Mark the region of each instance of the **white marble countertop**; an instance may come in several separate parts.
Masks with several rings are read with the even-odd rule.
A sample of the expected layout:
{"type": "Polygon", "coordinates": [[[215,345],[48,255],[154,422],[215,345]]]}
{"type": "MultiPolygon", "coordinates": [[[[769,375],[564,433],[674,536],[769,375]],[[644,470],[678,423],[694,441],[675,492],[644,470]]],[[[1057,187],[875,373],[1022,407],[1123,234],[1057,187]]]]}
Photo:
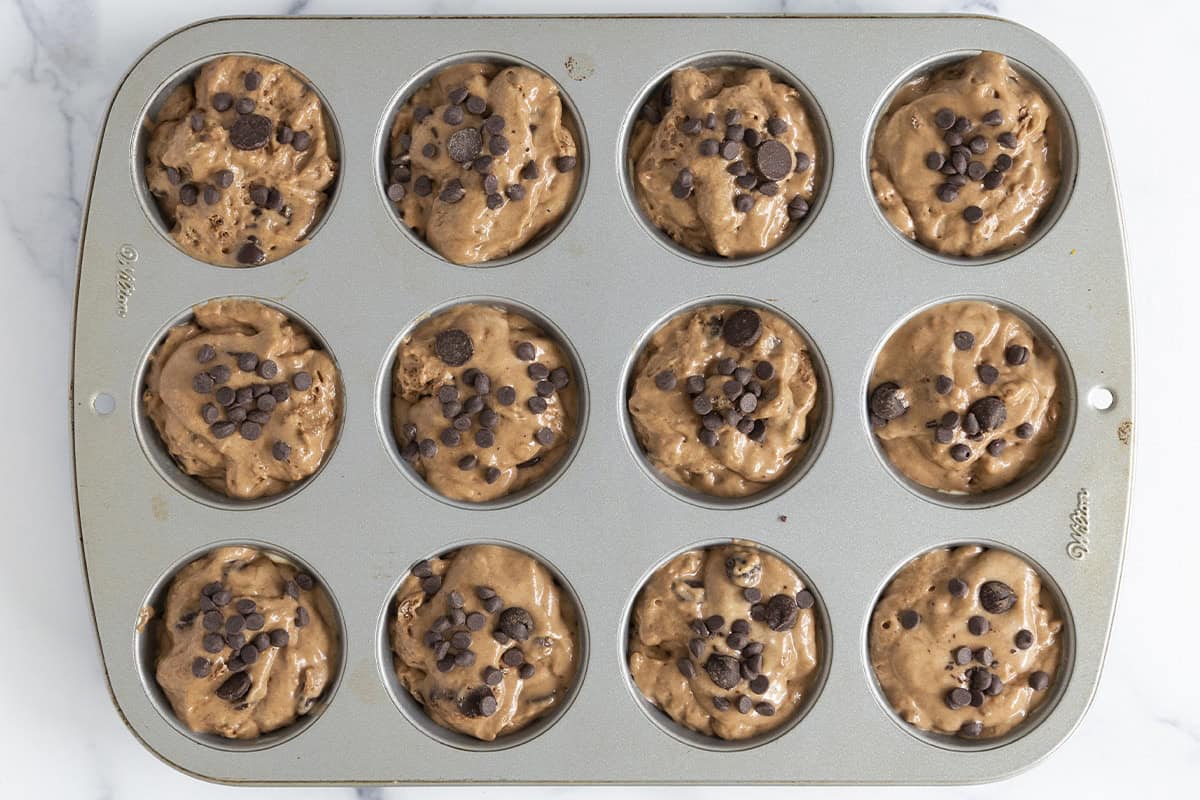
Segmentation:
{"type": "MultiPolygon", "coordinates": [[[[608,0],[577,4],[564,0],[380,2],[291,1],[170,4],[154,0],[0,0],[0,274],[16,293],[0,318],[0,361],[7,375],[23,379],[0,390],[4,437],[17,448],[0,461],[0,497],[4,516],[0,587],[5,632],[0,637],[0,705],[9,719],[0,731],[0,794],[7,797],[98,798],[294,796],[298,789],[242,789],[208,785],[175,772],[146,752],[122,726],[105,689],[81,577],[72,503],[66,399],[70,326],[79,222],[97,135],[107,101],[123,73],[147,46],[170,31],[203,16],[240,13],[731,12],[974,12],[1001,15],[1032,27],[1062,47],[1088,77],[1105,113],[1121,185],[1132,263],[1138,354],[1137,464],[1130,547],[1106,671],[1094,706],[1073,738],[1042,764],[1009,782],[985,787],[894,790],[892,797],[982,797],[998,795],[1109,797],[1187,795],[1200,785],[1200,685],[1195,669],[1200,650],[1188,626],[1198,607],[1194,573],[1200,561],[1200,541],[1193,514],[1185,513],[1198,437],[1194,419],[1200,372],[1181,344],[1189,305],[1200,292],[1200,265],[1185,240],[1200,211],[1190,174],[1196,160],[1186,141],[1200,126],[1192,66],[1184,61],[1200,28],[1200,5],[1187,2],[1045,2],[1041,0],[969,0],[802,2],[798,0],[608,0]]],[[[667,797],[668,791],[649,789],[494,789],[359,789],[356,796],[368,797],[667,797]]],[[[814,788],[806,796],[874,796],[880,789],[814,788]]],[[[355,796],[352,789],[302,790],[328,799],[355,796]]],[[[723,797],[729,790],[694,789],[695,797],[723,797]]],[[[795,790],[761,789],[755,794],[780,797],[795,790]]]]}

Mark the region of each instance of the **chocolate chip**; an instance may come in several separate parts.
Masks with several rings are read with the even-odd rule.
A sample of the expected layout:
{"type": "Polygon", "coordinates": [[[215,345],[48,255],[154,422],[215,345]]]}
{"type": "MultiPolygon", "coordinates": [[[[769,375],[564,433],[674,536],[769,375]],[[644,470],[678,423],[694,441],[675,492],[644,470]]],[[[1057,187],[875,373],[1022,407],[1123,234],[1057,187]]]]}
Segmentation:
{"type": "Polygon", "coordinates": [[[230,129],[229,134],[230,141],[236,149],[247,151],[256,150],[266,146],[270,139],[273,127],[270,119],[261,115],[249,113],[239,116],[230,129]]]}
{"type": "Polygon", "coordinates": [[[960,646],[953,651],[954,662],[959,665],[967,665],[973,658],[973,652],[968,646],[960,646]]]}
{"type": "Polygon", "coordinates": [[[978,376],[982,383],[986,385],[990,385],[996,382],[999,377],[999,372],[997,368],[992,365],[984,363],[978,366],[977,371],[978,376]]]}
{"type": "Polygon", "coordinates": [[[573,156],[561,156],[556,159],[555,164],[557,170],[561,173],[568,173],[575,169],[578,163],[577,158],[573,156]]]}
{"type": "Polygon", "coordinates": [[[1034,641],[1034,637],[1032,632],[1026,629],[1021,629],[1014,635],[1014,643],[1018,650],[1026,650],[1033,646],[1034,641]]]}
{"type": "Polygon", "coordinates": [[[956,577],[949,580],[948,585],[948,590],[951,595],[958,598],[965,598],[969,592],[969,587],[967,583],[956,577]]]}
{"type": "Polygon", "coordinates": [[[248,674],[242,671],[238,671],[233,674],[217,688],[216,695],[220,698],[232,703],[240,700],[248,694],[251,686],[251,680],[248,674]]]}
{"type": "Polygon", "coordinates": [[[253,242],[247,242],[241,246],[236,254],[236,259],[239,263],[247,265],[257,265],[263,263],[265,259],[265,252],[253,242]]]}
{"type": "Polygon", "coordinates": [[[957,116],[954,111],[948,108],[941,108],[934,114],[934,124],[939,128],[943,130],[949,130],[954,127],[957,120],[957,116]]]}
{"type": "Polygon", "coordinates": [[[723,689],[733,689],[741,680],[739,661],[732,656],[714,653],[709,656],[704,665],[704,669],[713,683],[723,689]]]}
{"type": "Polygon", "coordinates": [[[881,420],[888,421],[901,417],[907,412],[909,405],[904,393],[896,383],[886,382],[876,387],[871,393],[869,400],[869,410],[881,420]]]}
{"type": "Polygon", "coordinates": [[[986,618],[980,615],[974,615],[967,621],[967,627],[970,633],[975,636],[981,636],[988,632],[990,626],[986,618]]]}
{"type": "Polygon", "coordinates": [[[960,727],[958,734],[963,737],[968,738],[976,738],[982,734],[983,726],[981,721],[975,720],[971,720],[963,723],[960,727]]]}
{"type": "Polygon", "coordinates": [[[980,161],[971,161],[967,166],[966,175],[972,180],[978,181],[985,177],[988,170],[980,161]]]}
{"type": "Polygon", "coordinates": [[[534,625],[531,615],[525,609],[517,607],[511,607],[505,609],[500,616],[499,625],[500,630],[516,641],[524,641],[531,635],[534,625]]]}
{"type": "Polygon", "coordinates": [[[252,98],[246,97],[238,99],[235,105],[235,109],[238,114],[246,115],[252,113],[256,107],[255,101],[252,98]]]}
{"type": "Polygon", "coordinates": [[[1007,445],[1007,441],[1001,438],[990,441],[986,447],[987,453],[993,457],[999,457],[1005,449],[1007,445]]]}
{"type": "Polygon", "coordinates": [[[284,647],[288,645],[290,638],[288,631],[286,629],[280,628],[271,631],[268,635],[268,639],[271,646],[278,647],[284,647]]]}
{"type": "Polygon", "coordinates": [[[990,190],[998,188],[1003,181],[1003,176],[1001,172],[993,170],[983,176],[982,180],[984,188],[990,190]]]}
{"type": "Polygon", "coordinates": [[[682,658],[677,660],[677,668],[682,675],[689,680],[695,677],[696,673],[696,669],[694,664],[690,659],[682,658]]]}
{"type": "Polygon", "coordinates": [[[907,630],[915,628],[919,623],[921,618],[919,613],[912,609],[904,609],[898,613],[898,619],[902,627],[907,630]]]}
{"type": "Polygon", "coordinates": [[[447,152],[452,160],[458,163],[463,164],[474,160],[479,154],[482,148],[482,137],[478,129],[471,127],[456,130],[447,140],[447,152]]]}
{"type": "Polygon", "coordinates": [[[1009,149],[1014,149],[1018,146],[1018,141],[1015,135],[1011,132],[1003,132],[997,138],[997,142],[1002,146],[1009,149]]]}
{"type": "Polygon", "coordinates": [[[781,142],[773,140],[768,140],[760,145],[756,152],[756,165],[759,172],[770,181],[781,181],[791,173],[793,166],[793,156],[791,150],[781,142]]]}
{"type": "Polygon", "coordinates": [[[971,455],[971,451],[969,447],[962,443],[953,445],[949,450],[949,453],[952,459],[957,462],[964,462],[970,459],[971,455]]]}
{"type": "Polygon", "coordinates": [[[943,375],[939,375],[935,382],[935,391],[940,395],[946,395],[953,387],[953,381],[949,376],[943,375]]]}
{"type": "Polygon", "coordinates": [[[434,350],[439,359],[450,366],[460,366],[470,360],[474,354],[473,343],[469,335],[463,330],[455,328],[439,332],[436,336],[434,350]]]}
{"type": "Polygon", "coordinates": [[[1007,414],[1003,400],[995,395],[982,398],[974,402],[968,409],[969,414],[977,420],[982,431],[996,430],[1006,422],[1007,414]]]}
{"type": "Polygon", "coordinates": [[[765,609],[765,620],[768,626],[775,631],[790,630],[796,625],[799,617],[799,611],[793,597],[785,594],[778,594],[773,596],[767,601],[765,609]]]}
{"type": "Polygon", "coordinates": [[[735,210],[741,213],[748,213],[753,207],[754,203],[754,199],[751,195],[745,194],[737,194],[734,199],[734,206],[735,210]]]}
{"type": "Polygon", "coordinates": [[[967,331],[958,331],[953,336],[953,343],[957,350],[962,351],[966,351],[973,347],[975,340],[974,335],[967,331]]]}
{"type": "Polygon", "coordinates": [[[459,202],[465,197],[466,191],[460,179],[454,178],[444,183],[438,197],[439,200],[448,204],[454,204],[459,202]]]}
{"type": "Polygon", "coordinates": [[[754,344],[760,336],[762,327],[760,314],[750,309],[740,309],[726,319],[722,327],[722,335],[725,341],[735,347],[747,347],[754,344]]]}
{"type": "Polygon", "coordinates": [[[983,583],[979,590],[979,597],[980,603],[987,612],[994,614],[1002,614],[1011,610],[1016,603],[1017,597],[1012,588],[1003,582],[994,580],[983,583]]]}
{"type": "Polygon", "coordinates": [[[974,205],[970,205],[963,210],[962,215],[964,220],[971,224],[976,224],[982,220],[983,216],[983,212],[981,208],[974,205]]]}
{"type": "Polygon", "coordinates": [[[1023,345],[1013,344],[1005,348],[1005,359],[1008,364],[1014,366],[1020,366],[1026,364],[1029,358],[1029,349],[1023,345]]]}
{"type": "Polygon", "coordinates": [[[440,575],[430,575],[420,580],[420,587],[427,595],[435,595],[441,588],[443,580],[440,575]]]}
{"type": "Polygon", "coordinates": [[[1039,670],[1032,673],[1029,678],[1029,685],[1036,691],[1042,691],[1049,687],[1050,677],[1048,673],[1039,670]]]}

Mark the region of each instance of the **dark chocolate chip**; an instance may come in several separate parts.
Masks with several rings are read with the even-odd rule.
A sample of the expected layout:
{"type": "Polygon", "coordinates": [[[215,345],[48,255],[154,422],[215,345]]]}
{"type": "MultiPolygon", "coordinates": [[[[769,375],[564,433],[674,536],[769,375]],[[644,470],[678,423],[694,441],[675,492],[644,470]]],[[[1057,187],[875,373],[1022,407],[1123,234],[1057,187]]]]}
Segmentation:
{"type": "Polygon", "coordinates": [[[474,353],[473,344],[469,335],[463,330],[455,328],[439,332],[435,339],[435,352],[440,360],[451,366],[460,366],[470,360],[474,353]]]}
{"type": "Polygon", "coordinates": [[[762,331],[761,316],[756,312],[749,309],[740,309],[727,318],[722,327],[722,335],[725,341],[735,347],[747,347],[754,344],[758,339],[762,331]]]}
{"type": "Polygon", "coordinates": [[[954,345],[958,350],[963,351],[967,350],[973,347],[975,340],[974,335],[967,331],[958,331],[953,336],[954,345]]]}
{"type": "Polygon", "coordinates": [[[994,580],[983,583],[979,590],[979,597],[980,603],[987,612],[994,614],[1002,614],[1011,610],[1016,603],[1017,597],[1012,588],[1003,582],[994,580]]]}
{"type": "Polygon", "coordinates": [[[1021,629],[1014,635],[1014,643],[1018,650],[1026,650],[1033,646],[1034,638],[1032,632],[1027,629],[1021,629]]]}
{"type": "Polygon", "coordinates": [[[733,689],[741,680],[740,666],[738,660],[732,656],[714,653],[709,656],[704,665],[704,669],[713,683],[723,689],[733,689]]]}
{"type": "Polygon", "coordinates": [[[765,609],[765,621],[772,630],[779,631],[790,630],[798,623],[799,613],[795,600],[792,596],[784,594],[778,594],[773,596],[767,601],[765,609]]]}
{"type": "Polygon", "coordinates": [[[251,686],[251,679],[245,671],[236,671],[215,690],[218,697],[229,702],[239,701],[247,695],[251,686]]]}
{"type": "Polygon", "coordinates": [[[230,129],[229,134],[230,141],[236,149],[247,151],[260,149],[267,145],[270,139],[273,127],[270,119],[264,116],[250,113],[239,116],[230,129]]]}
{"type": "Polygon", "coordinates": [[[967,621],[967,627],[970,633],[975,636],[981,636],[987,633],[990,628],[990,626],[986,618],[980,615],[974,615],[967,621]]]}
{"type": "Polygon", "coordinates": [[[1032,673],[1029,678],[1029,685],[1036,691],[1042,691],[1049,687],[1050,677],[1047,672],[1038,670],[1032,673]]]}
{"type": "Polygon", "coordinates": [[[898,613],[898,619],[902,627],[907,630],[915,628],[919,623],[921,618],[919,613],[912,609],[904,609],[898,613]]]}
{"type": "Polygon", "coordinates": [[[876,387],[871,393],[869,400],[869,410],[880,419],[888,421],[901,417],[907,412],[909,405],[904,393],[896,383],[886,382],[876,387]]]}
{"type": "Polygon", "coordinates": [[[976,400],[968,409],[968,413],[977,420],[981,431],[996,430],[1005,423],[1007,416],[1006,408],[1003,401],[1000,397],[993,395],[976,400]]]}

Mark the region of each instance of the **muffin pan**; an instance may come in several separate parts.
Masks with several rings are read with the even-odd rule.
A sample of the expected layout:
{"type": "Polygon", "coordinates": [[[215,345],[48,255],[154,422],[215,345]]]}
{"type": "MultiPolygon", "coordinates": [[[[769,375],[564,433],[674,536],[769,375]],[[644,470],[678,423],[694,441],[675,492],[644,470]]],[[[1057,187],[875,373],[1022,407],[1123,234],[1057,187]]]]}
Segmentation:
{"type": "Polygon", "coordinates": [[[1019,25],[983,17],[526,17],[518,18],[245,18],[200,22],[157,43],[137,62],[117,91],[101,134],[81,244],[72,379],[72,419],[81,543],[97,632],[113,700],[133,733],[160,758],[189,774],[232,783],[960,783],[999,779],[1028,767],[1055,749],[1079,723],[1095,691],[1108,637],[1123,557],[1131,462],[1132,356],[1126,257],[1115,183],[1100,114],[1083,78],[1057,48],[1019,25]],[[474,53],[532,64],[559,82],[580,123],[586,172],[575,210],[546,240],[491,269],[452,266],[399,230],[379,177],[392,112],[407,88],[435,67],[474,53]],[[733,536],[758,542],[797,564],[811,580],[826,635],[823,687],[798,725],[750,749],[708,747],[667,734],[632,689],[624,664],[628,609],[646,575],[672,553],[733,536]],[[1054,466],[996,503],[965,506],[909,491],[880,460],[865,416],[866,385],[876,350],[897,324],[928,304],[957,297],[981,297],[1022,309],[1052,333],[1066,362],[1072,390],[1054,466]],[[182,253],[167,236],[143,184],[141,134],[144,115],[204,60],[236,51],[284,61],[314,83],[341,141],[337,190],[309,245],[276,262],[243,271],[206,265],[182,253]],[[552,722],[502,748],[473,748],[436,736],[397,708],[383,627],[398,579],[422,557],[481,540],[500,540],[535,552],[575,590],[587,629],[587,656],[572,703],[552,722]],[[720,297],[749,297],[797,320],[825,364],[821,435],[795,482],[730,508],[662,491],[630,439],[623,392],[640,340],[674,310],[720,297]],[[246,506],[217,502],[187,487],[143,423],[139,395],[145,359],[166,328],[195,304],[224,295],[254,298],[292,310],[337,357],[346,398],[337,450],[300,491],[246,506]],[[1065,131],[1063,193],[1029,246],[980,263],[949,261],[900,240],[876,208],[865,167],[875,120],[895,87],[920,69],[983,49],[1002,51],[1052,89],[1065,131]],[[809,218],[784,247],[737,265],[687,257],[647,230],[628,188],[625,147],[631,116],[672,67],[718,59],[772,64],[801,81],[830,137],[822,186],[809,218]],[[480,297],[529,309],[561,335],[579,363],[586,414],[573,455],[551,482],[510,502],[474,507],[442,502],[416,484],[396,461],[385,399],[396,341],[423,316],[451,303],[480,297]],[[251,540],[312,566],[340,612],[344,650],[340,680],[317,715],[262,742],[230,745],[192,737],[175,722],[152,681],[154,647],[136,628],[142,607],[159,595],[174,568],[220,542],[251,540]],[[1009,548],[1041,569],[1066,621],[1064,661],[1052,696],[1026,724],[999,740],[969,741],[917,735],[883,703],[867,660],[866,631],[876,597],[899,567],[928,548],[964,541],[1009,548]]]}

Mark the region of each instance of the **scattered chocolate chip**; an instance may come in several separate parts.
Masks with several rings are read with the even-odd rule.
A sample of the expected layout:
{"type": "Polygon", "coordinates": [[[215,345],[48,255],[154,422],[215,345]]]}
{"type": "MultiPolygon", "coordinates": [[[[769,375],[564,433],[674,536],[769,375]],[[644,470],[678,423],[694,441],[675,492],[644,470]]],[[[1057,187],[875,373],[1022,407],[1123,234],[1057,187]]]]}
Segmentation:
{"type": "Polygon", "coordinates": [[[735,347],[748,347],[757,341],[761,333],[761,316],[756,312],[749,309],[740,309],[727,318],[722,327],[722,335],[725,341],[735,347]]]}
{"type": "Polygon", "coordinates": [[[950,448],[949,453],[952,459],[957,462],[964,462],[970,459],[971,455],[971,451],[969,447],[964,444],[959,443],[954,445],[950,448]]]}
{"type": "Polygon", "coordinates": [[[980,430],[985,431],[996,430],[1005,423],[1007,416],[1006,408],[1003,401],[1000,397],[992,395],[976,400],[969,408],[968,413],[978,421],[980,430]]]}
{"type": "Polygon", "coordinates": [[[997,142],[1002,146],[1009,149],[1014,149],[1017,147],[1018,143],[1016,136],[1011,132],[1003,132],[997,138],[997,142]]]}
{"type": "Polygon", "coordinates": [[[898,619],[902,627],[907,630],[915,628],[919,623],[921,618],[919,613],[912,609],[904,609],[898,613],[898,619]]]}
{"type": "Polygon", "coordinates": [[[714,653],[709,655],[704,665],[704,669],[713,683],[723,689],[733,689],[741,680],[739,661],[732,656],[714,653]]]}
{"type": "Polygon", "coordinates": [[[555,164],[557,171],[561,173],[568,173],[575,169],[578,163],[577,158],[573,156],[561,156],[556,159],[555,164]]]}
{"type": "Polygon", "coordinates": [[[994,384],[999,379],[999,372],[997,368],[992,365],[984,363],[977,367],[977,373],[980,381],[986,385],[994,384]]]}
{"type": "Polygon", "coordinates": [[[971,224],[975,224],[981,221],[983,217],[983,212],[981,208],[974,205],[970,205],[963,210],[962,215],[964,220],[971,224]]]}
{"type": "Polygon", "coordinates": [[[239,116],[230,129],[229,134],[230,141],[236,149],[247,151],[260,149],[266,146],[270,139],[272,131],[272,123],[270,119],[262,115],[247,113],[239,116]]]}
{"type": "Polygon", "coordinates": [[[792,596],[784,594],[778,594],[773,596],[767,601],[765,609],[765,621],[772,630],[779,631],[790,630],[795,626],[799,618],[799,612],[795,600],[792,596]]]}
{"type": "Polygon", "coordinates": [[[247,695],[251,686],[251,679],[245,671],[236,671],[215,690],[218,697],[229,702],[239,701],[247,695]]]}
{"type": "Polygon", "coordinates": [[[949,376],[943,375],[939,375],[935,382],[935,391],[940,395],[946,395],[953,387],[953,381],[949,376]]]}
{"type": "Polygon", "coordinates": [[[243,115],[250,114],[256,109],[256,103],[252,98],[246,97],[238,99],[235,105],[236,112],[243,115]]]}
{"type": "Polygon", "coordinates": [[[986,618],[980,615],[974,615],[967,621],[967,627],[970,633],[975,636],[981,636],[987,633],[990,628],[990,626],[986,618]]]}
{"type": "Polygon", "coordinates": [[[896,383],[886,382],[876,387],[871,393],[869,400],[869,410],[881,420],[888,421],[901,417],[908,411],[909,405],[904,393],[896,383]]]}
{"type": "Polygon", "coordinates": [[[979,590],[979,597],[980,603],[987,612],[994,614],[1002,614],[1010,611],[1017,601],[1017,596],[1011,587],[1000,581],[992,581],[982,584],[979,590]]]}
{"type": "Polygon", "coordinates": [[[1026,650],[1033,646],[1034,640],[1033,633],[1027,629],[1021,629],[1014,635],[1014,643],[1018,650],[1026,650]]]}
{"type": "Polygon", "coordinates": [[[1043,691],[1049,686],[1050,680],[1049,674],[1044,671],[1039,670],[1032,673],[1029,678],[1029,685],[1036,691],[1043,691]]]}

